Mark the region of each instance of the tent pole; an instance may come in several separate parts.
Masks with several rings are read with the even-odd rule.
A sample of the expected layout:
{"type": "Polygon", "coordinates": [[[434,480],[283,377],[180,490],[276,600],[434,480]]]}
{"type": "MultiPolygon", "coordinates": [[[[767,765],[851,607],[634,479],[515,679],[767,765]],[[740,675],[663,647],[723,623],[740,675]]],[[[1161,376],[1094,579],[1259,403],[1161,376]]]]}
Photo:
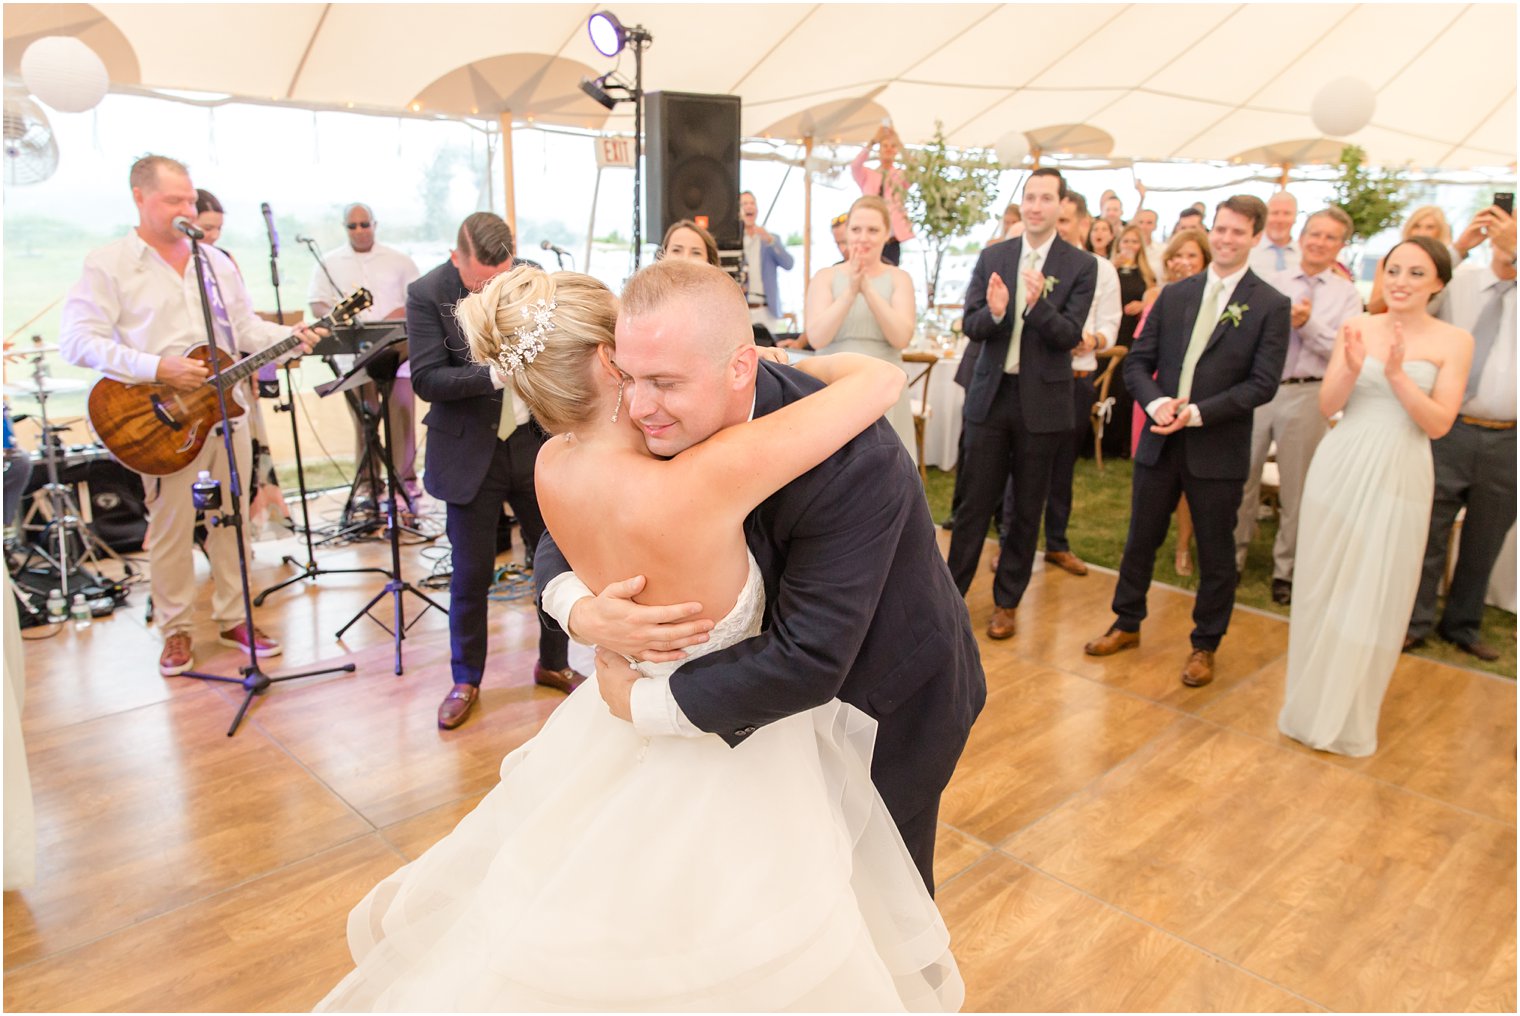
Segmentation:
{"type": "Polygon", "coordinates": [[[1290,177],[1291,163],[1285,162],[1280,165],[1281,173],[1278,183],[1280,190],[1286,190],[1290,181],[1290,177]]]}
{"type": "Polygon", "coordinates": [[[518,236],[518,231],[515,216],[514,167],[512,136],[512,115],[510,110],[505,110],[499,116],[503,162],[503,173],[504,195],[503,218],[510,228],[514,237],[518,236]]]}
{"type": "Polygon", "coordinates": [[[804,138],[804,188],[805,202],[803,255],[804,265],[804,288],[811,280],[812,210],[812,183],[811,162],[814,140],[811,135],[804,138]]]}
{"type": "Polygon", "coordinates": [[[586,251],[582,271],[590,275],[590,264],[593,245],[594,227],[600,183],[603,175],[603,167],[598,166],[594,183],[586,240],[586,251]]]}

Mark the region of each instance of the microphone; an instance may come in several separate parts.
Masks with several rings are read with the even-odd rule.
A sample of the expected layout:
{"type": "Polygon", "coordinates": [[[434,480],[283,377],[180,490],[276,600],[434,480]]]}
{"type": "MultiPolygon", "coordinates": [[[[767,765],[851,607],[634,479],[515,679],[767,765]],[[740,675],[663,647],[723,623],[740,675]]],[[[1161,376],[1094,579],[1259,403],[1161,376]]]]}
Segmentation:
{"type": "Polygon", "coordinates": [[[204,232],[185,216],[178,216],[173,219],[172,224],[174,229],[181,232],[191,239],[200,240],[204,238],[204,232]]]}
{"type": "Polygon", "coordinates": [[[279,250],[279,238],[269,202],[263,202],[260,207],[266,225],[272,256],[277,255],[279,250]]]}
{"type": "Polygon", "coordinates": [[[312,245],[316,242],[311,238],[302,234],[297,234],[295,237],[296,242],[306,245],[312,245]]]}
{"type": "Polygon", "coordinates": [[[539,246],[544,250],[552,251],[561,257],[566,257],[571,256],[569,251],[554,244],[550,240],[544,239],[539,246]]]}

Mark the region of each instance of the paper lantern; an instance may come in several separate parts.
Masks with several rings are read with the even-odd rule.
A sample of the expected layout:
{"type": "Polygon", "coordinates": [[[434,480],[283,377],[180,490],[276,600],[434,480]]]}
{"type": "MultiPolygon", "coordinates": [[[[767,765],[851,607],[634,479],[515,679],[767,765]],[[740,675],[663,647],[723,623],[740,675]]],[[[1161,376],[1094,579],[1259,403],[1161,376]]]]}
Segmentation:
{"type": "Polygon", "coordinates": [[[1028,140],[1024,133],[1017,131],[1010,131],[996,141],[995,151],[998,162],[1005,168],[1010,168],[1020,166],[1028,156],[1030,151],[1028,140]]]}
{"type": "Polygon", "coordinates": [[[21,59],[21,76],[32,95],[55,110],[74,113],[87,111],[95,107],[105,95],[109,84],[107,71],[99,56],[83,42],[74,37],[50,36],[38,39],[28,46],[21,59]]]}
{"type": "Polygon", "coordinates": [[[1344,137],[1355,133],[1370,123],[1376,103],[1376,94],[1366,82],[1358,78],[1346,77],[1331,82],[1322,88],[1314,98],[1311,108],[1311,117],[1317,129],[1327,136],[1344,137]]]}

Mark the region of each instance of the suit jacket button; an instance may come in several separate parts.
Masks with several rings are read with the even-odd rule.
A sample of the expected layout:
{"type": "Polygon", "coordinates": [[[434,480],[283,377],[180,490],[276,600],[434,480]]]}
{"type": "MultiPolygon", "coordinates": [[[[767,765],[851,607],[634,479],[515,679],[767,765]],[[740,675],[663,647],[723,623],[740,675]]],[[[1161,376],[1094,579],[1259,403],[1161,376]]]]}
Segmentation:
{"type": "Polygon", "coordinates": [[[753,733],[757,729],[753,726],[748,726],[735,731],[735,735],[739,737],[744,737],[753,733]]]}

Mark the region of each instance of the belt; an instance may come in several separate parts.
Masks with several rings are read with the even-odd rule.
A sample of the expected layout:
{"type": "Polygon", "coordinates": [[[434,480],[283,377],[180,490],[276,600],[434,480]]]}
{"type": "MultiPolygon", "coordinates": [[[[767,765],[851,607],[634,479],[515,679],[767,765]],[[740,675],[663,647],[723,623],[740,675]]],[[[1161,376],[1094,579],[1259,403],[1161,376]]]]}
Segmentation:
{"type": "Polygon", "coordinates": [[[1499,431],[1515,429],[1517,425],[1515,420],[1493,420],[1463,415],[1459,417],[1460,421],[1468,425],[1489,430],[1499,431]]]}
{"type": "Polygon", "coordinates": [[[1094,373],[1092,370],[1073,370],[1074,378],[1085,378],[1094,373]]]}
{"type": "Polygon", "coordinates": [[[1319,383],[1323,381],[1323,377],[1296,377],[1283,379],[1280,383],[1283,385],[1288,385],[1314,383],[1319,383]]]}
{"type": "Polygon", "coordinates": [[[750,300],[748,303],[749,308],[754,309],[764,308],[769,305],[763,300],[758,302],[750,300]]]}

